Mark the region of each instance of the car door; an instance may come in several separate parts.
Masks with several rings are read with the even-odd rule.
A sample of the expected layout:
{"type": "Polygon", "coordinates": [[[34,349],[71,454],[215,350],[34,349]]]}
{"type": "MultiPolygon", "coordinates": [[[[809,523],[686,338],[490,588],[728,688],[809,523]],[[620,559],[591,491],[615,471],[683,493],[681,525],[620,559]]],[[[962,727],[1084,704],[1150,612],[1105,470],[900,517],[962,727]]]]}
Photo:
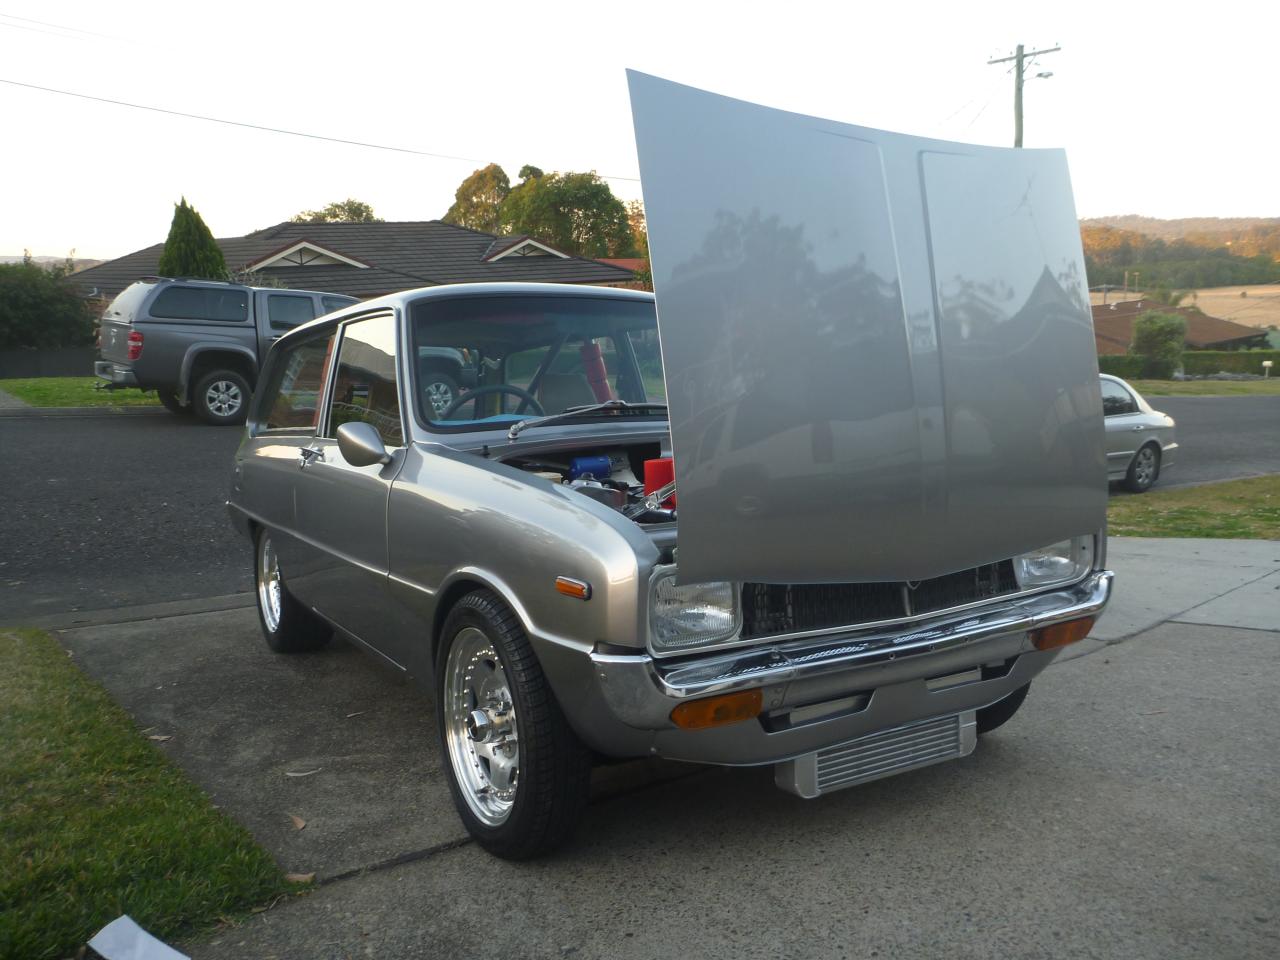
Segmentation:
{"type": "Polygon", "coordinates": [[[265,371],[247,436],[237,452],[233,478],[233,501],[255,521],[268,528],[286,581],[291,584],[305,553],[297,531],[294,504],[294,488],[304,450],[314,445],[324,407],[324,393],[336,338],[334,326],[301,340],[288,343],[279,354],[275,355],[265,371]]]}
{"type": "Polygon", "coordinates": [[[264,356],[272,343],[293,328],[318,316],[316,302],[313,294],[282,291],[258,291],[256,299],[260,356],[264,356]]]}
{"type": "Polygon", "coordinates": [[[1103,378],[1101,385],[1106,432],[1108,471],[1112,477],[1125,472],[1134,453],[1142,441],[1146,428],[1141,411],[1134,396],[1119,382],[1103,378]]]}
{"type": "Polygon", "coordinates": [[[399,664],[403,662],[387,620],[387,504],[392,481],[404,462],[405,432],[400,407],[396,363],[396,318],[391,312],[353,320],[341,325],[322,429],[302,453],[295,484],[296,523],[303,551],[295,594],[342,629],[399,664]],[[353,466],[343,458],[334,435],[341,424],[355,420],[372,423],[392,457],[387,465],[353,466]]]}

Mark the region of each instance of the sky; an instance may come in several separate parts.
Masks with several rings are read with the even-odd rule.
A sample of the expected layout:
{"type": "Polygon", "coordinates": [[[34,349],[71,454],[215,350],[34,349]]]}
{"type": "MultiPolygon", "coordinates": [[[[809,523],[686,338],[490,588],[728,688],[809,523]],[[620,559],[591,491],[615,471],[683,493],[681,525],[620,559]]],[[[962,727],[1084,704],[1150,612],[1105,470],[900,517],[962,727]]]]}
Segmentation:
{"type": "Polygon", "coordinates": [[[218,237],[237,236],[349,196],[364,200],[385,220],[434,220],[445,213],[462,178],[490,161],[502,164],[514,182],[521,165],[600,173],[623,200],[641,196],[624,69],[631,68],[740,99],[855,124],[969,143],[1012,145],[1014,84],[1008,65],[987,65],[1022,42],[1028,49],[1062,47],[1036,62],[1025,89],[1025,146],[1066,148],[1079,215],[1280,216],[1280,127],[1275,39],[1280,33],[1280,3],[1182,2],[964,3],[667,2],[605,3],[348,2],[179,4],[168,2],[60,0],[55,4],[0,0],[0,79],[217,118],[442,155],[434,157],[347,145],[160,114],[0,83],[0,253],[112,258],[164,240],[176,200],[185,195],[218,237]]]}

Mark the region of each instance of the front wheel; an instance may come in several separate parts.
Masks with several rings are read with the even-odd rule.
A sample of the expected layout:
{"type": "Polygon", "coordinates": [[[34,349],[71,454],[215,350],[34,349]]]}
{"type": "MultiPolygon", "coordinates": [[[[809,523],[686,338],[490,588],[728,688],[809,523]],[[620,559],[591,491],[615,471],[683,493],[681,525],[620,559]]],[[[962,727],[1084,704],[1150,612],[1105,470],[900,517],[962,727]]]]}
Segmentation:
{"type": "Polygon", "coordinates": [[[207,423],[214,425],[239,425],[245,422],[251,390],[247,380],[238,372],[227,370],[215,370],[204,375],[196,383],[192,393],[192,403],[196,415],[207,423]]]}
{"type": "Polygon", "coordinates": [[[259,531],[255,543],[255,589],[260,626],[269,648],[276,653],[298,653],[316,650],[325,645],[333,634],[331,628],[295,599],[289,592],[282,577],[277,555],[269,533],[264,529],[259,531]]]}
{"type": "Polygon", "coordinates": [[[517,617],[492,593],[480,589],[463,597],[450,612],[443,628],[436,680],[436,714],[454,803],[469,833],[489,852],[505,859],[520,860],[546,854],[568,840],[587,802],[591,765],[590,754],[567,723],[517,617]]]}

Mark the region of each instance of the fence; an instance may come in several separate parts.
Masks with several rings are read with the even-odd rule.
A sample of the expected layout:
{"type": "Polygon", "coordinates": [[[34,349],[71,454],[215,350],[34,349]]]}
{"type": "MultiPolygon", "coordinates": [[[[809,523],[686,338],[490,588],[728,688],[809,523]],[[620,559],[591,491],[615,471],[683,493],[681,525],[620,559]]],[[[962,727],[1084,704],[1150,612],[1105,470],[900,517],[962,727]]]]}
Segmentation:
{"type": "Polygon", "coordinates": [[[92,347],[74,347],[72,348],[14,350],[0,351],[0,379],[75,376],[93,376],[96,349],[92,347]]]}

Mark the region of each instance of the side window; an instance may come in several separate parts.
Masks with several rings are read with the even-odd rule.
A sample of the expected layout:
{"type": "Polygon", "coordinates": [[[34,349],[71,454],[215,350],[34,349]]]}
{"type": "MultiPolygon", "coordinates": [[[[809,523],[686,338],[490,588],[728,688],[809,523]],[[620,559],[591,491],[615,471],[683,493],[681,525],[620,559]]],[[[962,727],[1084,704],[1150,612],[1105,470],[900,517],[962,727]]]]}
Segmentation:
{"type": "Polygon", "coordinates": [[[1107,380],[1101,380],[1104,417],[1135,413],[1138,412],[1136,403],[1127,390],[1115,382],[1107,380]]]}
{"type": "Polygon", "coordinates": [[[272,330],[284,331],[297,326],[316,317],[314,302],[310,296],[282,294],[269,294],[267,298],[269,324],[272,330]]]}
{"type": "Polygon", "coordinates": [[[170,286],[159,293],[149,310],[150,316],[169,319],[187,319],[230,322],[245,322],[248,317],[248,303],[247,290],[233,288],[170,286]]]}
{"type": "Polygon", "coordinates": [[[327,336],[311,339],[289,347],[284,353],[264,391],[265,430],[305,428],[313,433],[318,427],[322,398],[330,364],[335,336],[332,331],[327,336]]]}
{"type": "Polygon", "coordinates": [[[395,317],[384,315],[350,323],[345,326],[338,354],[338,362],[327,435],[332,436],[342,423],[364,420],[374,426],[387,447],[399,447],[404,445],[397,381],[395,341],[395,317]]]}
{"type": "Polygon", "coordinates": [[[323,313],[327,314],[342,309],[357,301],[347,298],[327,295],[323,295],[321,298],[323,313]]]}

